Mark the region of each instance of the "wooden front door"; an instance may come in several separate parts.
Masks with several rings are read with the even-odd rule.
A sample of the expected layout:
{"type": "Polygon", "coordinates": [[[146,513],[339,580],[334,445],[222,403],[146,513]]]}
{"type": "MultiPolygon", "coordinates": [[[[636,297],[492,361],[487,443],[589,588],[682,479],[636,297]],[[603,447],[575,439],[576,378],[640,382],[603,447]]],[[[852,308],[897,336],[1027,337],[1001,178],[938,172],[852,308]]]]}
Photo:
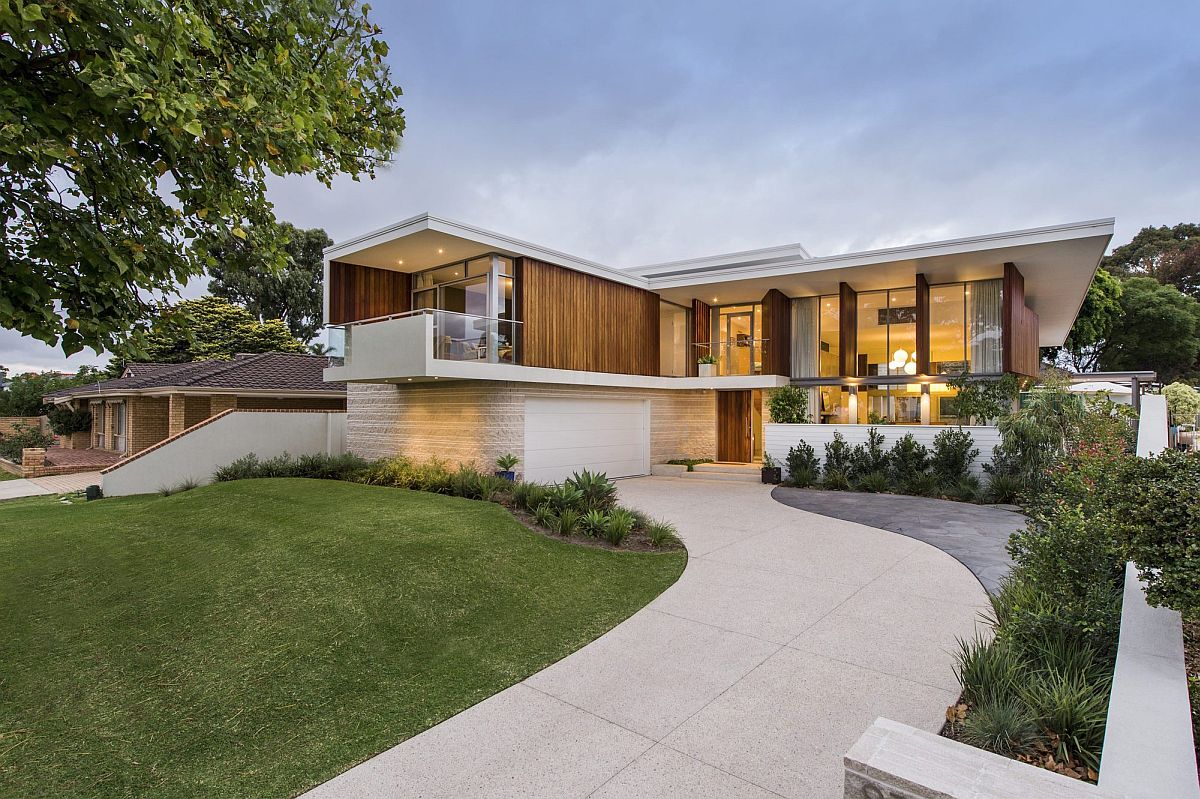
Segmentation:
{"type": "Polygon", "coordinates": [[[752,392],[749,390],[717,391],[717,461],[748,463],[752,458],[752,392]]]}

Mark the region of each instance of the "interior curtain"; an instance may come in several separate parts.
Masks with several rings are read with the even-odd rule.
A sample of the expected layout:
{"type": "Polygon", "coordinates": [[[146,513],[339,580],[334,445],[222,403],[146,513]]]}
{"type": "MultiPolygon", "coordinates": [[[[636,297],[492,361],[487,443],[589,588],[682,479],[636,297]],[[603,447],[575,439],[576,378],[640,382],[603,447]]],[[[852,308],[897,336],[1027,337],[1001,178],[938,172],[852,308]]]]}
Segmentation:
{"type": "Polygon", "coordinates": [[[817,377],[819,364],[819,297],[804,297],[791,300],[790,307],[791,323],[790,376],[797,378],[817,377]]]}
{"type": "Polygon", "coordinates": [[[969,282],[970,297],[968,313],[969,325],[969,347],[970,369],[974,374],[998,374],[1002,372],[1002,279],[969,282]]]}

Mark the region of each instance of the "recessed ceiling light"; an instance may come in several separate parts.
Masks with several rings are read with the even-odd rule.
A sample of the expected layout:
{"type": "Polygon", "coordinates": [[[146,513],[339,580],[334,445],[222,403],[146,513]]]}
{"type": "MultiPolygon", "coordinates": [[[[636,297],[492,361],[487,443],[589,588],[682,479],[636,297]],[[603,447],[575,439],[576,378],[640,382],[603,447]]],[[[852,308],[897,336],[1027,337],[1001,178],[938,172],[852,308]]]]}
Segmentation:
{"type": "Polygon", "coordinates": [[[437,251],[438,254],[442,254],[444,253],[444,249],[442,248],[438,248],[437,251]]]}
{"type": "Polygon", "coordinates": [[[403,259],[398,259],[397,262],[398,265],[403,265],[404,262],[403,259]]]}

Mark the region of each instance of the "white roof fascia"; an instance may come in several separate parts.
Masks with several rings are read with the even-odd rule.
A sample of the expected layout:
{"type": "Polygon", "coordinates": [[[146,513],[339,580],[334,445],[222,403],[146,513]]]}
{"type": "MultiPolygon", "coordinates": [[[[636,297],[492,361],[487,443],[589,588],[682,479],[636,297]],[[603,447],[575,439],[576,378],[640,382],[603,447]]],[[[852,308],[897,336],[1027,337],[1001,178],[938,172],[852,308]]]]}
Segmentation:
{"type": "Polygon", "coordinates": [[[645,275],[653,273],[686,269],[704,268],[728,265],[747,266],[783,260],[808,259],[814,257],[799,243],[737,252],[631,267],[625,270],[634,274],[645,275]]]}

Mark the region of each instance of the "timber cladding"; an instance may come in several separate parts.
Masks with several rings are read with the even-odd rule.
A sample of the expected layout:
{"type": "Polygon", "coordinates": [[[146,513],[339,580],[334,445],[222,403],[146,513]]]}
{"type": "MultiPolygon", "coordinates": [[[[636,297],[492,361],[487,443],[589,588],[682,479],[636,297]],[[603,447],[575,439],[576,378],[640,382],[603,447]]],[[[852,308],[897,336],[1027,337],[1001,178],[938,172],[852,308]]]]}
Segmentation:
{"type": "Polygon", "coordinates": [[[765,340],[763,347],[762,374],[789,376],[790,372],[790,348],[791,344],[790,299],[777,289],[770,289],[762,300],[762,336],[765,340]]]}
{"type": "Polygon", "coordinates": [[[411,276],[407,273],[338,262],[329,262],[329,317],[326,324],[340,324],[403,312],[410,309],[410,296],[411,276]]]}
{"type": "Polygon", "coordinates": [[[1031,377],[1038,374],[1040,367],[1039,334],[1039,316],[1025,304],[1024,277],[1013,263],[1004,263],[1002,303],[1002,351],[1003,371],[1031,377]]]}
{"type": "Polygon", "coordinates": [[[523,365],[540,367],[641,375],[659,375],[659,297],[653,292],[529,258],[519,258],[516,265],[516,316],[521,322],[519,359],[523,365]]]}

